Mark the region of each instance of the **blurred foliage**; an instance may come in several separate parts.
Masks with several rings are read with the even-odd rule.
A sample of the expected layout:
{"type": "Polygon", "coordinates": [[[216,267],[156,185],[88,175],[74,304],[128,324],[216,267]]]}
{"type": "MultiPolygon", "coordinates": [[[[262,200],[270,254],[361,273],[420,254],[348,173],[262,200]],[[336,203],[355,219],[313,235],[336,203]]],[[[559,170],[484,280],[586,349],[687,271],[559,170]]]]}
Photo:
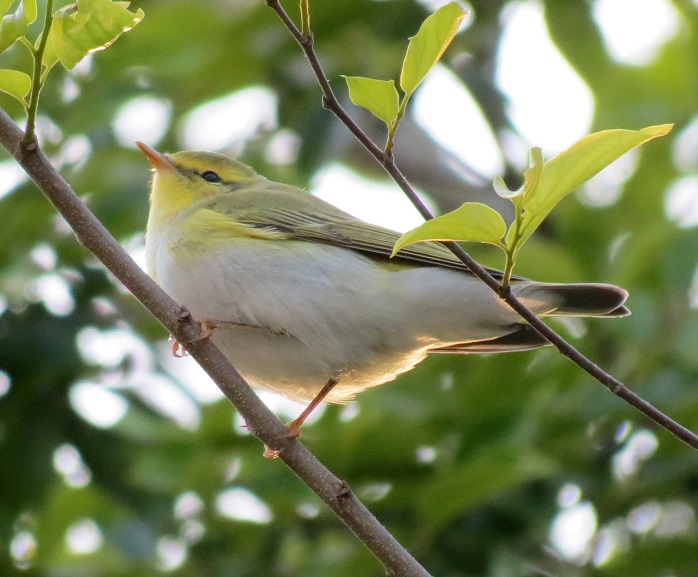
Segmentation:
{"type": "MultiPolygon", "coordinates": [[[[168,357],[164,331],[78,244],[35,187],[25,182],[0,199],[0,575],[136,575],[172,572],[178,575],[379,576],[383,570],[365,549],[280,462],[262,459],[262,446],[242,430],[232,407],[211,394],[213,386],[168,357]],[[99,404],[116,412],[113,422],[92,423],[84,417],[99,404]]],[[[395,382],[363,394],[354,407],[330,407],[304,433],[304,443],[363,498],[383,523],[435,576],[695,576],[698,558],[695,510],[698,499],[698,454],[646,421],[555,352],[544,350],[496,357],[434,357],[395,382]],[[566,516],[592,511],[590,532],[570,536],[580,555],[564,554],[550,540],[566,516]]],[[[675,122],[673,134],[643,149],[643,158],[616,201],[604,207],[567,199],[521,255],[519,273],[550,281],[602,281],[620,284],[630,291],[631,318],[564,327],[580,348],[639,393],[691,429],[698,430],[698,321],[696,283],[697,229],[677,227],[665,214],[667,188],[698,169],[695,139],[688,162],[676,165],[676,144],[695,117],[698,100],[698,9],[695,2],[673,1],[684,23],[651,64],[630,67],[610,59],[591,13],[591,3],[544,1],[551,38],[595,94],[594,130],[675,122]]],[[[201,104],[251,86],[267,86],[278,97],[278,125],[228,149],[270,177],[305,186],[322,165],[335,160],[380,179],[382,174],[321,105],[319,92],[298,47],[262,0],[197,2],[145,0],[132,3],[147,15],[139,27],[71,73],[55,70],[42,97],[39,131],[43,145],[78,192],[122,243],[138,255],[147,213],[147,164],[138,151],[119,145],[112,125],[116,114],[132,98],[148,95],[168,101],[173,118],[159,149],[180,150],[183,116],[201,104]],[[301,144],[293,165],[272,164],[264,153],[279,129],[293,130],[301,144]]],[[[394,78],[407,40],[428,13],[416,0],[312,0],[313,26],[319,53],[340,96],[347,100],[340,73],[394,78]]],[[[445,60],[477,97],[495,132],[515,131],[492,75],[508,4],[476,0],[473,26],[456,38],[445,60]]],[[[415,125],[398,133],[397,160],[443,211],[493,193],[490,187],[445,176],[444,153],[415,125]]],[[[26,53],[18,46],[2,55],[2,67],[27,66],[26,53]]],[[[20,121],[21,108],[9,97],[0,94],[0,104],[20,121]]]]}

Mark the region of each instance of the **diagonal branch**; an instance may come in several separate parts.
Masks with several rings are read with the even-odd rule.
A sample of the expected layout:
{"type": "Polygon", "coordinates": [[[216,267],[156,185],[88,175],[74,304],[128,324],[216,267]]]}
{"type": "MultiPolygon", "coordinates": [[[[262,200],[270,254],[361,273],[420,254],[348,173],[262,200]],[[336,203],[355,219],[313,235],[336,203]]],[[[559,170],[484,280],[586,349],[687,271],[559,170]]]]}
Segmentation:
{"type": "MultiPolygon", "coordinates": [[[[693,448],[698,449],[698,435],[684,427],[629,389],[620,381],[605,371],[585,356],[541,320],[516,298],[508,287],[504,287],[470,256],[461,246],[454,242],[443,242],[445,246],[469,268],[471,272],[490,288],[542,336],[557,348],[559,352],[576,364],[615,395],[624,400],[653,421],[693,448]]],[[[338,101],[323,70],[314,47],[313,37],[310,33],[304,34],[300,31],[280,4],[279,0],[266,0],[266,4],[274,10],[303,50],[322,90],[323,96],[323,106],[332,112],[358,140],[392,178],[426,220],[433,219],[432,215],[395,163],[392,155],[385,152],[353,121],[338,101]]]]}
{"type": "Polygon", "coordinates": [[[243,417],[253,435],[278,452],[280,457],[310,489],[314,491],[381,562],[390,574],[411,577],[430,577],[426,571],[395,539],[354,495],[347,485],[333,474],[321,463],[298,440],[288,438],[286,428],[260,400],[219,349],[209,339],[197,340],[201,333],[200,327],[186,310],[175,302],[142,271],[79,198],[41,152],[35,142],[23,144],[24,133],[0,107],[0,142],[23,168],[72,228],[79,242],[94,254],[116,277],[164,326],[179,342],[187,343],[187,350],[204,369],[243,417]]]}

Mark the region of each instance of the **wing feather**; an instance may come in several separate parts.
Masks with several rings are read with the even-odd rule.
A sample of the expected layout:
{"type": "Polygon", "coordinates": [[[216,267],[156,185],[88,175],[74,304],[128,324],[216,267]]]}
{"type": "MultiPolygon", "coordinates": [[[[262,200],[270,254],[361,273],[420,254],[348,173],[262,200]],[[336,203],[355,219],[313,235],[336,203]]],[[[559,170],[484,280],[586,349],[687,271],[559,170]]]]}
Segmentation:
{"type": "MultiPolygon", "coordinates": [[[[247,193],[237,190],[226,198],[209,204],[210,208],[226,214],[239,223],[268,231],[276,231],[287,239],[311,241],[342,247],[395,262],[409,262],[422,265],[445,267],[469,273],[468,268],[443,245],[433,242],[418,243],[402,249],[395,257],[389,259],[395,243],[401,235],[394,231],[362,221],[302,190],[274,183],[269,186],[264,192],[247,193]],[[274,194],[269,203],[259,203],[259,194],[274,194]]],[[[486,269],[496,278],[501,278],[501,272],[493,269],[486,269]]]]}

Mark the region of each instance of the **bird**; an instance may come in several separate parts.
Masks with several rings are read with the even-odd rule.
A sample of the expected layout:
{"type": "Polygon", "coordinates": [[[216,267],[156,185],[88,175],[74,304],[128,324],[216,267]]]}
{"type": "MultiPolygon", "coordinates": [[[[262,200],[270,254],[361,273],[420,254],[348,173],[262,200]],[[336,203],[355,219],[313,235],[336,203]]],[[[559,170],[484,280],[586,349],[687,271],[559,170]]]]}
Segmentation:
{"type": "MultiPolygon", "coordinates": [[[[347,403],[358,393],[390,381],[413,368],[431,354],[493,353],[523,351],[550,344],[439,242],[412,244],[390,258],[399,233],[358,219],[298,187],[268,180],[241,162],[220,153],[187,150],[166,155],[140,142],[136,143],[152,166],[150,206],[145,237],[147,273],[175,300],[186,307],[202,326],[203,337],[210,337],[252,387],[269,390],[308,405],[298,418],[287,425],[290,437],[298,437],[302,423],[321,402],[347,403]]],[[[515,277],[510,285],[514,295],[538,316],[621,317],[630,313],[624,305],[629,293],[616,285],[600,283],[546,283],[515,277]]],[[[502,279],[499,270],[487,269],[494,277],[502,279]]]]}

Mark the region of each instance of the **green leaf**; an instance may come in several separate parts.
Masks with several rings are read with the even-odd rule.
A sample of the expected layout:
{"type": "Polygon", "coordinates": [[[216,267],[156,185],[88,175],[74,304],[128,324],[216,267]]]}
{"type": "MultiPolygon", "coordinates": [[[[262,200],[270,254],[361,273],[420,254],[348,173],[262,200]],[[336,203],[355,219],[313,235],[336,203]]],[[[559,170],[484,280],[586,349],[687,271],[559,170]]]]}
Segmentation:
{"type": "MultiPolygon", "coordinates": [[[[588,135],[544,164],[539,183],[534,193],[528,197],[524,196],[520,206],[524,211],[522,218],[520,244],[526,241],[561,199],[628,151],[653,139],[665,135],[673,128],[672,124],[647,127],[638,131],[619,129],[607,130],[588,135]]],[[[511,231],[507,236],[507,244],[510,239],[511,231]]]]}
{"type": "Polygon", "coordinates": [[[530,162],[529,167],[524,174],[524,184],[518,189],[513,191],[508,188],[501,176],[494,177],[493,186],[496,192],[499,196],[513,201],[514,198],[523,197],[530,199],[536,192],[539,185],[544,166],[544,162],[541,148],[535,147],[530,150],[530,162]]]}
{"type": "Polygon", "coordinates": [[[0,22],[0,52],[4,51],[12,45],[16,40],[25,35],[28,28],[28,24],[25,16],[24,5],[20,4],[14,13],[3,16],[0,22]]]}
{"type": "Polygon", "coordinates": [[[458,28],[466,13],[455,0],[442,7],[424,21],[417,34],[410,39],[403,65],[400,80],[400,86],[408,97],[413,93],[433,66],[437,63],[457,32],[458,28]]]}
{"type": "Polygon", "coordinates": [[[27,24],[33,23],[36,19],[38,15],[37,4],[37,0],[22,0],[22,5],[23,3],[25,13],[25,17],[27,24]]]}
{"type": "Polygon", "coordinates": [[[430,220],[420,226],[405,233],[398,239],[393,250],[392,256],[408,245],[418,242],[431,241],[459,241],[489,243],[502,248],[501,240],[506,231],[506,225],[500,214],[489,206],[479,203],[470,202],[464,204],[456,210],[430,220]]]}
{"type": "Polygon", "coordinates": [[[388,125],[389,127],[396,118],[398,114],[399,104],[399,96],[393,80],[387,81],[355,76],[344,76],[348,86],[350,99],[354,104],[365,108],[388,125]]]}
{"type": "Polygon", "coordinates": [[[14,97],[22,103],[26,107],[27,105],[26,98],[31,88],[31,78],[25,73],[15,70],[0,70],[0,90],[14,97]]]}
{"type": "Polygon", "coordinates": [[[14,0],[0,0],[0,14],[4,15],[7,11],[8,12],[14,2],[14,0]]]}
{"type": "Polygon", "coordinates": [[[128,3],[105,0],[79,0],[74,4],[63,8],[55,14],[49,40],[52,44],[58,58],[65,68],[70,70],[87,54],[106,48],[114,42],[121,34],[130,30],[142,20],[144,16],[143,10],[139,9],[134,13],[128,11],[126,7],[128,3]]]}

